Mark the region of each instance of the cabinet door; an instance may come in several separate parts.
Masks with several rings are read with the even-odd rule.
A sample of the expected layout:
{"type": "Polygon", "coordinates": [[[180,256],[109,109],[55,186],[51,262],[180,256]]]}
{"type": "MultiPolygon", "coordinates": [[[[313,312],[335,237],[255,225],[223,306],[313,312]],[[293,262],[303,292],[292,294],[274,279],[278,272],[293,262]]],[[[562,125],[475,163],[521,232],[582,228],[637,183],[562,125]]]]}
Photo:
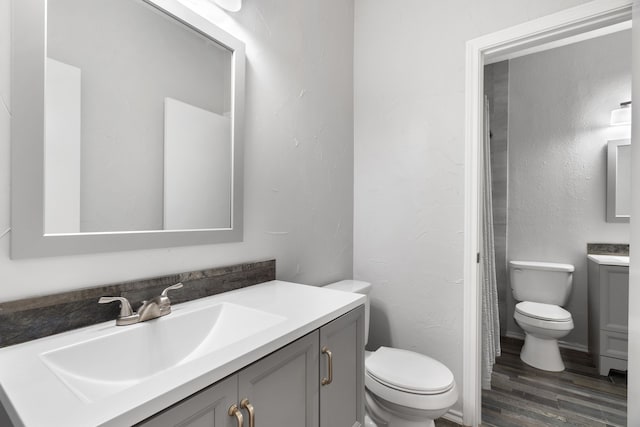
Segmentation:
{"type": "Polygon", "coordinates": [[[238,380],[237,374],[215,384],[172,406],[166,410],[142,422],[138,426],[151,427],[167,427],[171,426],[190,427],[237,427],[236,420],[228,415],[228,409],[237,402],[238,380]]]}
{"type": "Polygon", "coordinates": [[[628,312],[629,290],[629,268],[620,266],[600,266],[600,301],[601,329],[624,333],[628,333],[628,312]]]}
{"type": "MultiPolygon", "coordinates": [[[[320,427],[348,427],[364,425],[364,307],[361,306],[320,328],[320,347],[331,352],[332,375],[331,382],[321,385],[320,394],[320,427]]],[[[323,351],[320,366],[321,378],[329,379],[329,354],[323,351]]]]}
{"type": "MultiPolygon", "coordinates": [[[[318,393],[319,385],[318,375],[319,351],[319,343],[318,332],[315,331],[244,369],[239,374],[239,401],[246,399],[253,406],[255,413],[255,427],[318,427],[319,413],[318,409],[319,403],[318,393]]],[[[244,410],[245,420],[250,415],[244,410]]]]}

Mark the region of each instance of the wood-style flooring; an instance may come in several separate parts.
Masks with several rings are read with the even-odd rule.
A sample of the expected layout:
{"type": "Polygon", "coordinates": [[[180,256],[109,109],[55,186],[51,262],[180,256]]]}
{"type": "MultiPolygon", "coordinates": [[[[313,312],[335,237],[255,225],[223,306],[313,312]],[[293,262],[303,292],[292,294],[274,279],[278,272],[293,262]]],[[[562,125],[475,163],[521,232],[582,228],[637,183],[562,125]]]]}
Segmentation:
{"type": "Polygon", "coordinates": [[[626,427],[627,395],[626,373],[613,373],[608,377],[599,376],[589,354],[563,349],[562,353],[566,368],[565,372],[557,373],[542,371],[527,365],[519,359],[519,354],[523,341],[515,339],[501,338],[502,356],[497,359],[492,378],[492,391],[483,390],[482,399],[482,426],[509,427],[570,426],[609,427],[626,427]]]}

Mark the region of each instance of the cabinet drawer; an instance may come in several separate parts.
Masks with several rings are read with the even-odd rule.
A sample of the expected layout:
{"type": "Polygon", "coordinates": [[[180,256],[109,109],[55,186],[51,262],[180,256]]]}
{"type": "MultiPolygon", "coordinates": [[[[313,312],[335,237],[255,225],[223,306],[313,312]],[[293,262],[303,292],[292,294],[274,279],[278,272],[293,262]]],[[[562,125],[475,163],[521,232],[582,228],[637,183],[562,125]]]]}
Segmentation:
{"type": "Polygon", "coordinates": [[[602,330],[600,332],[600,355],[612,357],[614,358],[627,360],[628,340],[628,334],[624,333],[602,330]]]}

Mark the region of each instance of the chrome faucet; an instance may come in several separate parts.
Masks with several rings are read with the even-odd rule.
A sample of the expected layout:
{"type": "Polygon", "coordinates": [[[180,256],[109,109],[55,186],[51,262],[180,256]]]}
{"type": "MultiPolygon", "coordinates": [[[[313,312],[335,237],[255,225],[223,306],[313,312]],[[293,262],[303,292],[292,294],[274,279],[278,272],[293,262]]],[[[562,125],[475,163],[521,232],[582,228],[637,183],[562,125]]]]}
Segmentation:
{"type": "Polygon", "coordinates": [[[109,303],[119,301],[121,305],[120,313],[116,320],[116,325],[120,326],[129,325],[157,318],[171,313],[171,309],[170,300],[167,294],[169,290],[179,289],[183,287],[183,283],[178,283],[164,289],[160,296],[158,296],[148,301],[143,301],[137,312],[134,313],[128,300],[124,297],[101,297],[98,302],[101,303],[109,303]]]}

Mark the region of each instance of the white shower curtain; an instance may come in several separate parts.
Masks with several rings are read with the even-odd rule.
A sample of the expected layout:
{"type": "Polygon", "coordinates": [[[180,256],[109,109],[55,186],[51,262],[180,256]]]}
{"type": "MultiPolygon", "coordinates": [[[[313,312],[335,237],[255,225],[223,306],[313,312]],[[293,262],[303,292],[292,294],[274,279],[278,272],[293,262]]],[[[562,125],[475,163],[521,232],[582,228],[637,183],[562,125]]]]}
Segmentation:
{"type": "Polygon", "coordinates": [[[483,244],[481,248],[483,255],[480,267],[481,278],[482,312],[482,389],[491,389],[491,377],[496,357],[500,355],[500,338],[499,319],[494,240],[492,196],[492,183],[491,172],[489,104],[485,96],[485,121],[483,173],[482,215],[481,228],[483,244]]]}

